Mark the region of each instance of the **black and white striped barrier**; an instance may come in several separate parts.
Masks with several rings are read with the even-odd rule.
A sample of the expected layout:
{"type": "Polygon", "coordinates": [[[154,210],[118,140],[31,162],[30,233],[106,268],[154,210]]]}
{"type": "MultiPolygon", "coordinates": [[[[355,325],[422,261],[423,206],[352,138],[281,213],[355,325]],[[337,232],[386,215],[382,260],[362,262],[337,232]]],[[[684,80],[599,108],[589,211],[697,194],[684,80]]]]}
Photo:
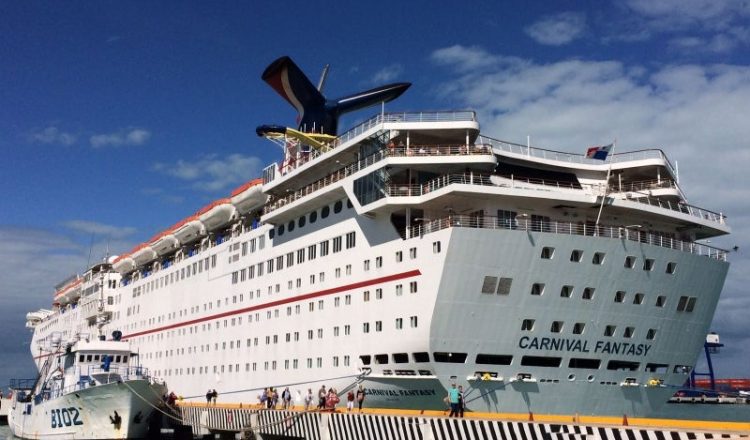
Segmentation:
{"type": "Polygon", "coordinates": [[[186,406],[181,408],[184,423],[192,426],[195,435],[222,432],[245,432],[251,430],[260,438],[267,436],[313,440],[381,440],[385,439],[404,440],[717,440],[721,439],[734,440],[750,439],[750,433],[716,432],[633,427],[627,426],[595,426],[579,424],[566,424],[437,417],[343,413],[330,413],[186,406]]]}

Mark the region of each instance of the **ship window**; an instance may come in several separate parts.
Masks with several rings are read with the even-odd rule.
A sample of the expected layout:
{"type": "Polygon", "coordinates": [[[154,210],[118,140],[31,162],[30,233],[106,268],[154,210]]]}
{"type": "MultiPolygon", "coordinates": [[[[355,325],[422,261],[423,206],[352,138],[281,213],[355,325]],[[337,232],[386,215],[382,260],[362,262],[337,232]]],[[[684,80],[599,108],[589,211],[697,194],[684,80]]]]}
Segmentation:
{"type": "Polygon", "coordinates": [[[592,264],[599,265],[603,264],[605,258],[605,254],[600,252],[596,252],[593,257],[592,260],[592,264]]]}
{"type": "Polygon", "coordinates": [[[498,278],[493,276],[485,276],[484,279],[481,291],[482,294],[494,294],[497,283],[498,278]]]}
{"type": "Polygon", "coordinates": [[[297,222],[298,227],[302,227],[305,226],[306,221],[306,217],[302,216],[303,217],[299,217],[297,222]]]}
{"type": "Polygon", "coordinates": [[[330,213],[330,209],[329,206],[324,206],[321,210],[321,218],[325,219],[326,218],[328,217],[330,213]]]}
{"type": "Polygon", "coordinates": [[[497,294],[502,295],[509,295],[512,282],[512,278],[503,278],[501,277],[498,284],[497,289],[497,294]]]}
{"type": "Polygon", "coordinates": [[[656,373],[660,373],[664,374],[668,372],[668,369],[669,365],[667,364],[648,363],[646,366],[645,371],[648,372],[656,373]]]}
{"type": "Polygon", "coordinates": [[[337,201],[334,205],[334,213],[338,213],[341,212],[343,206],[341,201],[337,201]]]}
{"type": "Polygon", "coordinates": [[[568,285],[564,285],[561,289],[560,296],[566,298],[570,298],[572,295],[573,290],[573,286],[568,285]]]}
{"type": "Polygon", "coordinates": [[[632,338],[634,334],[634,327],[626,327],[624,332],[623,335],[624,338],[632,338]]]}
{"type": "Polygon", "coordinates": [[[613,337],[615,333],[616,330],[616,326],[614,325],[607,325],[605,328],[604,332],[604,336],[607,337],[613,337]]]}
{"type": "Polygon", "coordinates": [[[512,363],[513,355],[483,354],[477,354],[476,359],[476,364],[501,365],[509,365],[512,363]]]}
{"type": "Polygon", "coordinates": [[[636,257],[634,256],[627,256],[624,263],[624,267],[629,269],[633,269],[635,267],[636,257]]]}
{"type": "Polygon", "coordinates": [[[559,367],[561,362],[561,357],[532,356],[523,356],[521,360],[521,366],[546,367],[559,367]]]}
{"type": "Polygon", "coordinates": [[[643,303],[645,295],[642,293],[636,293],[633,302],[633,304],[639,305],[643,303]]]}
{"type": "Polygon", "coordinates": [[[652,271],[654,266],[654,260],[652,259],[646,259],[644,260],[643,269],[645,271],[652,271]]]}
{"type": "Polygon", "coordinates": [[[687,301],[688,303],[688,297],[686,296],[681,296],[679,299],[677,307],[677,310],[678,312],[683,311],[686,309],[687,301]]]}
{"type": "Polygon", "coordinates": [[[657,330],[652,328],[647,331],[646,339],[648,340],[652,340],[656,338],[655,337],[657,332],[657,330]]]}
{"type": "Polygon", "coordinates": [[[524,331],[532,331],[534,326],[535,320],[533,319],[524,319],[522,322],[521,330],[524,331]]]}
{"type": "Polygon", "coordinates": [[[391,356],[393,357],[393,362],[396,363],[407,363],[409,362],[408,357],[408,353],[395,353],[391,356]]]}
{"type": "Polygon", "coordinates": [[[388,355],[386,354],[375,354],[374,357],[375,364],[388,364],[388,355]]]}
{"type": "Polygon", "coordinates": [[[626,294],[626,292],[624,291],[617,291],[615,295],[615,299],[613,300],[617,303],[621,303],[624,302],[626,294]]]}
{"type": "Polygon", "coordinates": [[[581,250],[574,250],[571,252],[570,261],[573,262],[580,262],[583,256],[583,251],[581,250]]]}
{"type": "Polygon", "coordinates": [[[531,291],[531,295],[539,296],[543,294],[544,290],[544,283],[534,283],[532,286],[531,291]]]}
{"type": "Polygon", "coordinates": [[[551,325],[550,332],[555,333],[561,333],[563,328],[563,324],[565,324],[561,321],[553,321],[551,325]]]}
{"type": "Polygon", "coordinates": [[[438,352],[434,352],[433,357],[435,362],[454,363],[465,363],[467,357],[467,353],[458,353],[438,352]]]}
{"type": "Polygon", "coordinates": [[[369,355],[359,355],[360,359],[363,365],[370,365],[371,361],[371,356],[369,355]]]}
{"type": "Polygon", "coordinates": [[[608,362],[607,367],[608,370],[637,371],[639,367],[640,363],[638,362],[612,360],[608,362]]]}
{"type": "Polygon", "coordinates": [[[585,323],[575,323],[573,327],[573,329],[572,333],[575,334],[583,334],[585,327],[585,323]]]}
{"type": "Polygon", "coordinates": [[[311,224],[316,222],[317,220],[317,211],[312,211],[309,216],[309,220],[311,224]]]}
{"type": "Polygon", "coordinates": [[[676,264],[678,263],[672,262],[667,263],[666,272],[668,274],[674,274],[676,270],[676,264]]]}
{"type": "Polygon", "coordinates": [[[416,352],[411,354],[415,363],[424,363],[429,362],[429,353],[427,352],[416,352]]]}
{"type": "Polygon", "coordinates": [[[593,299],[595,290],[595,288],[590,287],[586,287],[583,291],[582,295],[582,299],[589,300],[593,299]]]}
{"type": "Polygon", "coordinates": [[[570,358],[568,366],[569,368],[582,369],[598,369],[602,360],[598,359],[574,358],[570,358]]]}
{"type": "Polygon", "coordinates": [[[552,259],[553,257],[555,248],[551,247],[544,247],[542,248],[541,257],[543,259],[552,259]]]}
{"type": "Polygon", "coordinates": [[[658,296],[657,295],[656,303],[656,307],[664,307],[666,303],[666,297],[662,295],[658,296]]]}
{"type": "Polygon", "coordinates": [[[282,236],[283,235],[285,231],[285,226],[283,225],[279,225],[277,229],[277,234],[278,236],[282,236]]]}
{"type": "Polygon", "coordinates": [[[294,220],[292,220],[288,222],[287,228],[289,232],[291,232],[293,231],[295,227],[295,223],[294,220]]]}

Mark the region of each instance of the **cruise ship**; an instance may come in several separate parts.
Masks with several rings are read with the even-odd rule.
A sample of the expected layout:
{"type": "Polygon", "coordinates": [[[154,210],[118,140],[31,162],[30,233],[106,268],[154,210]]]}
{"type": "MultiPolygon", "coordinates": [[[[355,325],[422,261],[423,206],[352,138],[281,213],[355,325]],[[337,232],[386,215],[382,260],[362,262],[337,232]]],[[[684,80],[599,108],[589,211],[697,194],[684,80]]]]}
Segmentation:
{"type": "Polygon", "coordinates": [[[207,390],[216,389],[219,402],[256,403],[265,387],[290,388],[297,403],[310,390],[333,387],[340,393],[362,385],[368,408],[443,410],[446,393],[454,384],[462,386],[468,411],[507,414],[525,414],[729,418],[750,421],[750,411],[726,410],[720,415],[703,409],[698,417],[667,402],[690,376],[705,342],[728,269],[727,251],[710,246],[705,240],[730,233],[724,214],[688,203],[672,163],[660,148],[621,152],[598,147],[589,154],[574,154],[498,140],[481,132],[477,115],[472,111],[380,112],[340,134],[337,121],[341,114],[395,99],[409,87],[409,83],[392,84],[339,99],[327,99],[287,56],[270,65],[261,77],[300,113],[300,127],[260,126],[257,134],[284,147],[284,157],[223,198],[212,202],[132,249],[57,287],[52,309],[28,315],[34,333],[31,350],[39,366],[44,362],[43,348],[55,338],[78,338],[102,322],[106,332],[120,331],[139,354],[141,363],[187,401],[203,401],[207,390]],[[101,312],[92,298],[102,298],[105,312],[101,312]]]}

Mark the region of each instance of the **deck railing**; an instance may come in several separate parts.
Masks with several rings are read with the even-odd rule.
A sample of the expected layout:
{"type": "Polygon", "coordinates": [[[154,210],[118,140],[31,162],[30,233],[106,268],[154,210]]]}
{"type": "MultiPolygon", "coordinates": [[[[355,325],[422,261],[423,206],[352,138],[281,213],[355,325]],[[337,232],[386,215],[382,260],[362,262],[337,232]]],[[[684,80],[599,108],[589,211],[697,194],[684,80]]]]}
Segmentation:
{"type": "Polygon", "coordinates": [[[646,232],[623,226],[593,226],[582,223],[551,221],[537,221],[526,218],[518,217],[514,219],[489,216],[455,215],[449,215],[436,219],[424,220],[420,223],[404,229],[404,236],[408,238],[418,237],[452,227],[490,229],[500,229],[560,234],[622,239],[658,246],[709,257],[722,261],[726,261],[728,251],[699,243],[679,240],[668,236],[646,232]]]}

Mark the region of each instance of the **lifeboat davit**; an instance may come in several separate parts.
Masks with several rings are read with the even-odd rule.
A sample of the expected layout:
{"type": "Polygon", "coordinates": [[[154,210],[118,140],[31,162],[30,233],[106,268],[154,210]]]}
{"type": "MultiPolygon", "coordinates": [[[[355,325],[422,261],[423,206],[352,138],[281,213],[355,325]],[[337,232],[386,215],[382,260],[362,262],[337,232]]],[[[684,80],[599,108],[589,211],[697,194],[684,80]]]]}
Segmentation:
{"type": "Polygon", "coordinates": [[[134,270],[136,266],[135,261],[130,254],[126,254],[128,255],[119,256],[112,264],[114,270],[121,274],[129,273],[134,270]]]}
{"type": "Polygon", "coordinates": [[[157,255],[153,248],[152,248],[147,244],[140,244],[131,254],[136,266],[141,266],[147,263],[156,259],[157,255]]]}
{"type": "Polygon", "coordinates": [[[236,218],[237,210],[229,198],[225,198],[216,201],[201,210],[203,212],[199,214],[199,219],[203,224],[207,230],[214,230],[226,225],[235,218],[236,218]]]}
{"type": "Polygon", "coordinates": [[[236,207],[239,213],[244,214],[260,207],[266,203],[268,196],[262,192],[262,179],[259,178],[246,183],[232,191],[230,199],[231,203],[236,207]]]}
{"type": "Polygon", "coordinates": [[[180,244],[187,244],[195,240],[201,236],[205,235],[206,229],[202,222],[198,218],[197,216],[193,216],[185,221],[181,226],[174,230],[172,234],[178,239],[180,244]]]}

